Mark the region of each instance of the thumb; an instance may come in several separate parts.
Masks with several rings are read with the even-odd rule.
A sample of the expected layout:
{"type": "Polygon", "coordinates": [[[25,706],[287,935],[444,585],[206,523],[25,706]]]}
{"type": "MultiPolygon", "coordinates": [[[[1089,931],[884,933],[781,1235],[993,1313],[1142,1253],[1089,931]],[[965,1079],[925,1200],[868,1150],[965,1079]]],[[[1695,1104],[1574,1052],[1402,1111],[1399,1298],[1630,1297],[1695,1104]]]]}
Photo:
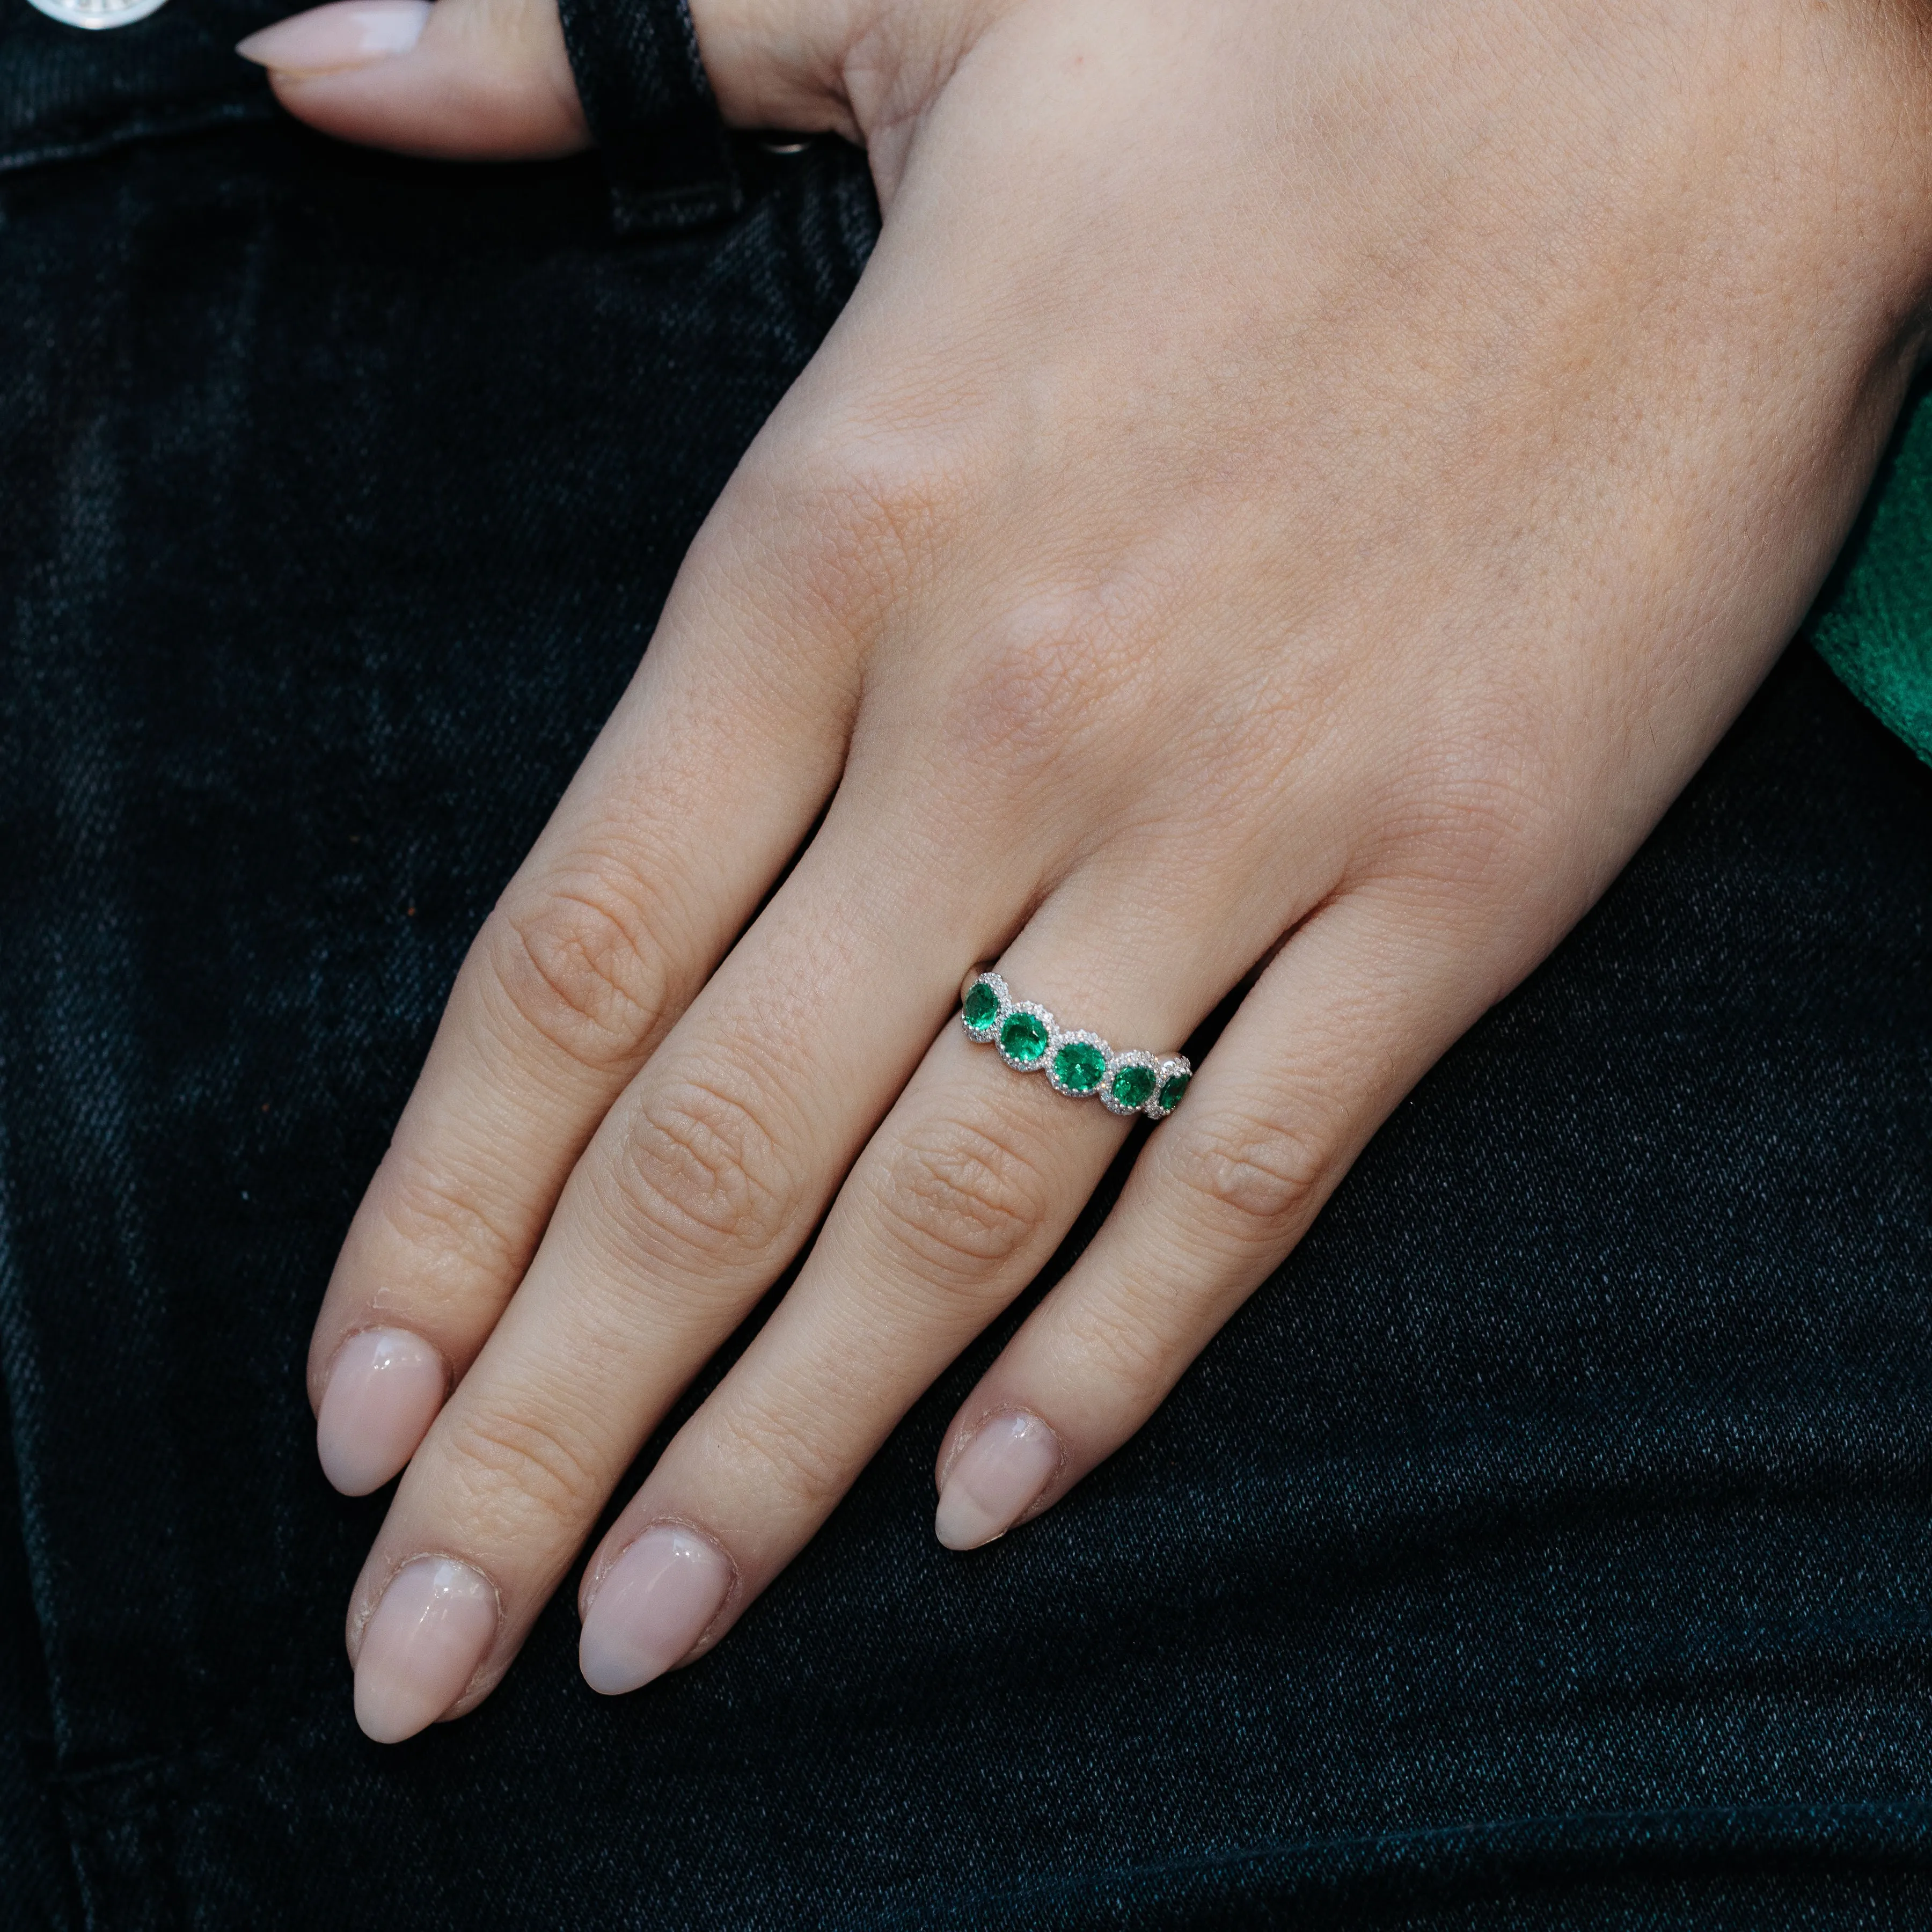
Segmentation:
{"type": "Polygon", "coordinates": [[[327,134],[352,141],[419,155],[466,159],[550,158],[575,152],[590,143],[554,0],[337,0],[278,22],[242,41],[236,52],[268,68],[276,95],[292,114],[327,134]]]}

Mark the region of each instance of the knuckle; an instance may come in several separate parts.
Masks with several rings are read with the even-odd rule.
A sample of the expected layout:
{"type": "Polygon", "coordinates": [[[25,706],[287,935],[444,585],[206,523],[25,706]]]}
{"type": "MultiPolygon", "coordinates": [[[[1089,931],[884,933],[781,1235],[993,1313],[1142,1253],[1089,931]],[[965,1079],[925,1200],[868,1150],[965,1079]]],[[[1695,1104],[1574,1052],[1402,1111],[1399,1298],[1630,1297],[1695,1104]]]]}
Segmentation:
{"type": "Polygon", "coordinates": [[[619,1219],[708,1258],[756,1258],[780,1244],[792,1223],[795,1191],[787,1178],[763,1098],[742,1098],[721,1082],[688,1076],[656,1084],[638,1101],[613,1169],[619,1219]]]}
{"type": "Polygon", "coordinates": [[[522,1416],[493,1412],[454,1418],[445,1447],[465,1524],[471,1534],[484,1542],[512,1542],[527,1531],[532,1509],[542,1522],[575,1528],[602,1506],[606,1490],[600,1460],[590,1438],[560,1415],[532,1412],[522,1416]]]}
{"type": "Polygon", "coordinates": [[[1046,1180],[1011,1121],[991,1116],[977,1121],[954,1118],[923,1123],[906,1134],[873,1176],[873,1196],[879,1226],[886,1239],[928,1280],[969,1283],[996,1274],[1026,1250],[1052,1208],[1046,1180]]]}
{"type": "Polygon", "coordinates": [[[1519,725],[1485,718],[1465,722],[1426,748],[1418,768],[1390,774],[1394,788],[1384,818],[1384,871],[1472,898],[1511,897],[1532,880],[1552,839],[1559,836],[1561,803],[1572,791],[1541,748],[1528,741],[1519,725]]]}
{"type": "Polygon", "coordinates": [[[766,1498],[775,1496],[804,1515],[814,1515],[844,1492],[853,1472],[831,1442],[824,1442],[765,1407],[740,1405],[713,1420],[710,1432],[713,1466],[728,1468],[754,1492],[766,1498]]]}
{"type": "Polygon", "coordinates": [[[762,576],[775,571],[784,602],[817,611],[839,633],[865,630],[920,584],[971,493],[962,453],[946,436],[850,427],[828,445],[780,450],[734,487],[725,539],[762,576]],[[771,538],[775,518],[784,539],[774,548],[771,538]]]}
{"type": "Polygon", "coordinates": [[[1272,1246],[1312,1211],[1331,1173],[1334,1156],[1328,1139],[1282,1122],[1233,1114],[1197,1124],[1184,1136],[1171,1154],[1173,1174],[1202,1208],[1209,1225],[1239,1246],[1272,1246]]]}
{"type": "Polygon", "coordinates": [[[1108,701],[1136,668],[1135,626],[1128,614],[1099,591],[1064,590],[1039,594],[992,622],[980,637],[941,722],[946,742],[971,764],[995,764],[1010,779],[1055,770],[1100,731],[1118,724],[1119,710],[1108,701]]]}
{"type": "Polygon", "coordinates": [[[596,1070],[622,1070],[638,1063],[672,1011],[671,988],[664,954],[650,936],[650,904],[642,882],[606,867],[550,883],[500,908],[484,955],[495,982],[520,1020],[573,1060],[596,1070]]]}
{"type": "Polygon", "coordinates": [[[1072,1306],[1066,1318],[1068,1337],[1076,1349],[1082,1376],[1150,1410],[1172,1385],[1178,1372],[1174,1355],[1174,1300],[1152,1287],[1122,1283],[1113,1299],[1072,1306]]]}
{"type": "Polygon", "coordinates": [[[447,1274],[456,1282],[520,1270],[528,1259],[530,1242],[514,1238],[485,1209],[475,1190],[457,1176],[392,1145],[380,1171],[374,1199],[383,1222],[432,1279],[447,1274]]]}

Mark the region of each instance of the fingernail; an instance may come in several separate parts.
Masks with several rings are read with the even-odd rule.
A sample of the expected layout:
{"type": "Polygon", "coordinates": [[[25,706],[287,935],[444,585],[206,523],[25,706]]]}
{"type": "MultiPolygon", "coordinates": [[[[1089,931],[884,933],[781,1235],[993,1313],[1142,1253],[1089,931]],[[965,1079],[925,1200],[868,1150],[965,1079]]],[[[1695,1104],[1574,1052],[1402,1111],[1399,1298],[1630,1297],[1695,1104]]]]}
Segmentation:
{"type": "Polygon", "coordinates": [[[395,1576],[365,1626],[356,1666],[354,1701],[356,1720],[364,1733],[377,1742],[393,1743],[412,1736],[443,1715],[467,1686],[494,1639],[500,1614],[496,1593],[487,1579],[469,1566],[450,1558],[424,1557],[405,1565],[395,1576]]]}
{"type": "Polygon", "coordinates": [[[944,1546],[958,1550],[971,1550],[997,1538],[1012,1526],[1040,1495],[1060,1466],[1061,1451],[1058,1437],[1047,1424],[1030,1414],[1019,1412],[996,1416],[985,1424],[957,1456],[945,1474],[935,1516],[935,1534],[944,1546]]]}
{"type": "Polygon", "coordinates": [[[590,1688],[608,1696],[628,1692],[661,1676],[686,1655],[722,1608],[732,1580],[731,1566],[722,1552],[706,1539],[680,1526],[665,1524],[647,1531],[625,1550],[604,1575],[586,1614],[580,1640],[580,1670],[590,1688]]]}
{"type": "Polygon", "coordinates": [[[340,1491],[351,1496],[367,1494],[388,1480],[409,1461],[442,1404],[446,1389],[446,1368],[438,1352],[420,1336],[398,1328],[366,1330],[351,1336],[337,1354],[317,1417],[317,1453],[327,1480],[340,1491]]]}
{"type": "Polygon", "coordinates": [[[283,74],[298,75],[324,73],[365,65],[407,52],[416,44],[430,10],[430,0],[339,0],[287,18],[244,38],[234,50],[240,56],[283,74]]]}

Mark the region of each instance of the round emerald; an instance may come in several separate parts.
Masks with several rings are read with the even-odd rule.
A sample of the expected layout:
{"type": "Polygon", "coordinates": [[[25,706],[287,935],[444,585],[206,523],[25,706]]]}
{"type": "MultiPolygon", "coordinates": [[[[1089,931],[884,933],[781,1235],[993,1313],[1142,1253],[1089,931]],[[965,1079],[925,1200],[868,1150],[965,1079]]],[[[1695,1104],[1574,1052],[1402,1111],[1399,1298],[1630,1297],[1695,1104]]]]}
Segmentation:
{"type": "Polygon", "coordinates": [[[968,992],[962,1006],[965,1025],[977,1032],[985,1032],[991,1028],[998,1013],[1000,1001],[993,987],[982,981],[976,983],[968,992]]]}
{"type": "Polygon", "coordinates": [[[1180,1072],[1170,1076],[1161,1087],[1159,1104],[1164,1111],[1171,1111],[1176,1106],[1191,1083],[1192,1074],[1188,1072],[1180,1072]]]}
{"type": "Polygon", "coordinates": [[[999,1043],[1008,1059],[1028,1066],[1039,1061],[1047,1050],[1049,1035],[1047,1026],[1036,1015],[1017,1011],[1010,1016],[1000,1030],[999,1043]]]}
{"type": "Polygon", "coordinates": [[[1134,1110],[1143,1106],[1155,1090],[1156,1076],[1154,1069],[1138,1064],[1128,1064],[1116,1070],[1110,1089],[1114,1100],[1123,1107],[1134,1110]]]}
{"type": "Polygon", "coordinates": [[[1105,1076],[1107,1058],[1103,1050],[1089,1042],[1076,1041],[1063,1044],[1054,1058],[1054,1072],[1060,1085],[1072,1093],[1085,1094],[1096,1090],[1105,1076]]]}

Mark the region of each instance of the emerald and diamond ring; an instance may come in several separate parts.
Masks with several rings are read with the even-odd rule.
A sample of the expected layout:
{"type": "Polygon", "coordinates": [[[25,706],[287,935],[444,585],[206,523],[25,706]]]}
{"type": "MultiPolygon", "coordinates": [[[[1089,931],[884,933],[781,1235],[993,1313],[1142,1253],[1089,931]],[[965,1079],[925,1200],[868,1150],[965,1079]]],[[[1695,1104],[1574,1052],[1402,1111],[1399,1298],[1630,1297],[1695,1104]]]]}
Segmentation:
{"type": "Polygon", "coordinates": [[[995,972],[975,970],[962,988],[962,1024],[970,1039],[994,1047],[1009,1066],[1020,1072],[1044,1072],[1055,1090],[1073,1098],[1099,1098],[1109,1112],[1124,1117],[1142,1114],[1158,1121],[1173,1111],[1191,1082],[1192,1069],[1186,1058],[1132,1051],[1115,1053],[1100,1036],[1084,1030],[1062,1030],[1049,1010],[1033,1002],[1014,1000],[1005,980],[995,972]]]}

